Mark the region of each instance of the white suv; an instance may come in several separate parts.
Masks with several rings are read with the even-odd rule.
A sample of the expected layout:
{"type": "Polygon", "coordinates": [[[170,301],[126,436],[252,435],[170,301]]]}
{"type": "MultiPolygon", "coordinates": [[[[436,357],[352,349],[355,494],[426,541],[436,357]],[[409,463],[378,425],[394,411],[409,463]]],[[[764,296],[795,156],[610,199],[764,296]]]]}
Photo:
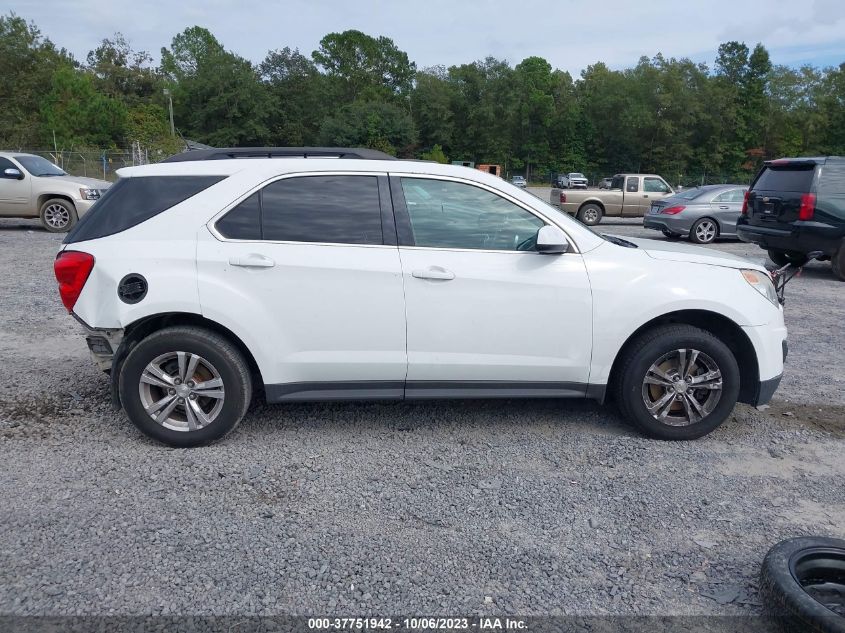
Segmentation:
{"type": "Polygon", "coordinates": [[[119,170],[120,179],[68,235],[54,265],[63,301],[87,332],[88,345],[99,365],[111,374],[113,396],[141,431],[172,446],[194,446],[221,438],[243,419],[255,390],[272,403],[296,401],[557,397],[613,399],[629,420],[651,437],[692,440],[713,430],[727,418],[737,401],[759,404],[768,401],[780,381],[786,349],[784,315],[767,270],[749,261],[693,246],[601,236],[536,197],[489,174],[464,167],[394,159],[371,150],[282,149],[274,150],[206,150],[187,153],[158,164],[119,170]]]}

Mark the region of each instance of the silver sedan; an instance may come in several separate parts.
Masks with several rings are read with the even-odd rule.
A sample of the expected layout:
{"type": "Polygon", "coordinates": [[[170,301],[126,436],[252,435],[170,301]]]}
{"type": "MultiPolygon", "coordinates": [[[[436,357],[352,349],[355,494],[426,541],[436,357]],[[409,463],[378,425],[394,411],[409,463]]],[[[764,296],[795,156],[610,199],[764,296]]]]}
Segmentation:
{"type": "Polygon", "coordinates": [[[701,186],[687,189],[673,196],[653,201],[644,219],[644,227],[661,231],[666,237],[673,238],[688,236],[690,240],[702,244],[709,243],[720,237],[736,237],[736,225],[748,187],[743,185],[731,184],[701,186]]]}

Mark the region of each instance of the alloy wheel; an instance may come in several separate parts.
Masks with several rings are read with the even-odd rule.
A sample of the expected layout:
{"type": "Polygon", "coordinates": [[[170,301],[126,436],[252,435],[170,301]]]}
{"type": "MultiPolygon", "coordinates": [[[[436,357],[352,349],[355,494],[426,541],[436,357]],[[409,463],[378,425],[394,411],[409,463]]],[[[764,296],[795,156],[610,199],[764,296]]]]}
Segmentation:
{"type": "Polygon", "coordinates": [[[44,219],[47,224],[53,228],[57,229],[61,229],[67,226],[70,221],[70,213],[65,207],[59,204],[51,204],[44,210],[44,219]]]}
{"type": "Polygon", "coordinates": [[[711,242],[715,239],[717,230],[714,221],[706,220],[697,224],[694,230],[697,240],[701,243],[707,243],[711,242]]]}
{"type": "Polygon", "coordinates": [[[699,422],[712,412],[721,398],[722,376],[720,369],[712,358],[699,350],[691,349],[676,349],[665,354],[656,360],[647,371],[642,383],[642,400],[651,416],[659,422],[673,426],[686,426],[699,422]]]}
{"type": "Polygon", "coordinates": [[[147,364],[139,380],[139,388],[141,403],[148,415],[161,426],[176,431],[194,431],[210,425],[221,412],[225,398],[224,385],[220,374],[211,362],[199,355],[188,352],[178,351],[160,355],[147,364]]]}

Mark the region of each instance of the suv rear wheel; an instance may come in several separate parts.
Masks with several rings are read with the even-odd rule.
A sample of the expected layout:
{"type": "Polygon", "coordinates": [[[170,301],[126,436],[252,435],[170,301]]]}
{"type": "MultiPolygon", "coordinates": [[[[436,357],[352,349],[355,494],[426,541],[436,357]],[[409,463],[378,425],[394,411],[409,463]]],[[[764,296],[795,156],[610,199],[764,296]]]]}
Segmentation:
{"type": "Polygon", "coordinates": [[[217,333],[198,327],[178,326],[163,329],[145,338],[132,348],[120,370],[119,385],[121,402],[130,420],[146,435],[175,447],[190,447],[209,443],[224,436],[235,428],[243,417],[250,403],[252,388],[249,366],[237,347],[217,333]]]}
{"type": "Polygon", "coordinates": [[[808,259],[804,254],[794,251],[788,251],[769,249],[767,252],[769,259],[778,266],[784,266],[791,263],[794,266],[802,266],[807,263],[808,259]]]}
{"type": "Polygon", "coordinates": [[[845,281],[845,240],[843,240],[838,249],[831,259],[832,269],[834,276],[841,281],[845,281]]]}
{"type": "Polygon", "coordinates": [[[668,440],[689,440],[698,438],[712,431],[722,424],[732,411],[737,401],[740,383],[739,369],[735,358],[728,347],[711,333],[692,326],[679,324],[660,326],[644,333],[626,349],[615,373],[614,397],[621,412],[642,432],[652,437],[668,440]]]}
{"type": "Polygon", "coordinates": [[[57,198],[47,200],[43,203],[40,209],[40,218],[42,226],[50,232],[67,232],[75,225],[78,219],[75,207],[69,202],[63,199],[57,198]]]}

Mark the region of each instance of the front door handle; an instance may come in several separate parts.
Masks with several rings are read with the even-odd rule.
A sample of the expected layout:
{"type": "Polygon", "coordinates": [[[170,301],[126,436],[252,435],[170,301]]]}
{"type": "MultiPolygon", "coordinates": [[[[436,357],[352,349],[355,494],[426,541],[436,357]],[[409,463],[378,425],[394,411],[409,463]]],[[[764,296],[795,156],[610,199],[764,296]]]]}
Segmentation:
{"type": "Polygon", "coordinates": [[[728,210],[730,207],[725,205],[721,205],[717,208],[724,210],[728,210]]]}
{"type": "Polygon", "coordinates": [[[451,280],[455,278],[455,274],[447,269],[437,266],[433,266],[423,270],[416,270],[412,271],[412,276],[419,279],[438,280],[451,280]]]}
{"type": "Polygon", "coordinates": [[[263,255],[252,253],[244,256],[231,257],[229,260],[229,264],[233,266],[252,268],[269,268],[275,266],[275,261],[272,259],[263,255]]]}

